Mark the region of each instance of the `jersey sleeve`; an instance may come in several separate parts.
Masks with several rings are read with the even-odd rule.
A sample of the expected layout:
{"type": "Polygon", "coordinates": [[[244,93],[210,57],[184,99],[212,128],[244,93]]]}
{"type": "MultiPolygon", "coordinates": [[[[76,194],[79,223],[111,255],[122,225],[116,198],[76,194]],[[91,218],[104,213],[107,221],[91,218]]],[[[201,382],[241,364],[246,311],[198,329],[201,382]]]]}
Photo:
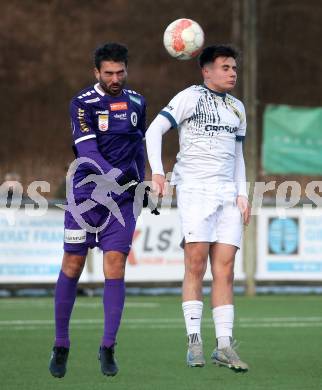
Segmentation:
{"type": "Polygon", "coordinates": [[[145,175],[145,156],[144,147],[143,143],[141,143],[138,148],[138,151],[136,156],[135,161],[137,167],[138,175],[139,176],[138,179],[140,182],[144,181],[145,175]]]}
{"type": "Polygon", "coordinates": [[[147,129],[146,126],[146,102],[144,98],[142,96],[142,109],[141,114],[138,121],[138,127],[142,132],[142,133],[144,137],[147,129]]]}
{"type": "Polygon", "coordinates": [[[162,137],[171,127],[170,122],[164,116],[159,114],[153,121],[150,125],[147,131],[146,136],[146,146],[149,163],[151,167],[152,174],[159,174],[165,176],[162,161],[162,137]]]}
{"type": "Polygon", "coordinates": [[[89,108],[82,102],[79,99],[75,98],[71,101],[70,107],[70,111],[72,132],[73,139],[75,146],[81,142],[85,141],[89,139],[96,138],[96,134],[94,130],[93,122],[90,113],[89,108]]]}
{"type": "MultiPolygon", "coordinates": [[[[136,154],[135,161],[136,165],[138,174],[138,180],[142,182],[143,180],[144,182],[145,174],[145,155],[143,142],[141,142],[141,143],[138,147],[137,156],[136,154]]],[[[141,98],[141,103],[142,101],[140,115],[138,121],[138,127],[141,131],[144,138],[145,136],[146,130],[146,102],[142,95],[141,98]]]]}
{"type": "Polygon", "coordinates": [[[236,141],[242,142],[243,141],[244,141],[246,134],[246,129],[247,125],[246,118],[246,114],[245,109],[243,104],[241,103],[239,108],[238,106],[240,117],[240,122],[236,135],[236,141]]]}
{"type": "Polygon", "coordinates": [[[185,90],[180,92],[170,101],[168,105],[161,110],[159,114],[167,118],[171,124],[171,127],[176,128],[185,120],[191,116],[194,105],[193,103],[194,101],[193,96],[190,95],[187,90],[185,90]]]}
{"type": "Polygon", "coordinates": [[[248,197],[247,190],[246,175],[245,164],[243,154],[243,146],[241,142],[236,142],[235,155],[235,161],[234,180],[237,186],[237,192],[238,196],[243,196],[247,198],[248,197]]]}

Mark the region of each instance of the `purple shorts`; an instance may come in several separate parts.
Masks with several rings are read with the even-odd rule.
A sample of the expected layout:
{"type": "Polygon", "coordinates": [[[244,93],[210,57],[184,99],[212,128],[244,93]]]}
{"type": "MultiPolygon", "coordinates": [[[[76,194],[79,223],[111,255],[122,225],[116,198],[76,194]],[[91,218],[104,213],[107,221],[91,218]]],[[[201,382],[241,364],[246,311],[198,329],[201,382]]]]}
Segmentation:
{"type": "MultiPolygon", "coordinates": [[[[136,223],[133,212],[133,197],[123,195],[113,197],[117,204],[123,218],[124,226],[116,216],[105,206],[98,204],[94,207],[81,215],[84,221],[90,226],[90,230],[94,229],[96,232],[89,232],[81,221],[76,221],[71,212],[65,210],[65,218],[64,251],[79,255],[86,255],[89,248],[98,247],[104,251],[116,251],[128,254],[130,250],[136,223]],[[103,223],[107,225],[101,230],[103,223]]],[[[85,198],[77,202],[78,204],[84,202],[85,198]]]]}

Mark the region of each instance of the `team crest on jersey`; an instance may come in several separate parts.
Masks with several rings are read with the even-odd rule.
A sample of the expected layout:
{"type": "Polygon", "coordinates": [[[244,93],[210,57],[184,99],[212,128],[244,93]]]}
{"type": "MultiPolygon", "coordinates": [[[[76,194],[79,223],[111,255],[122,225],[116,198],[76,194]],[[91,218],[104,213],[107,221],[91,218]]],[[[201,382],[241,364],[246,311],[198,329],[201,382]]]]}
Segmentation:
{"type": "Polygon", "coordinates": [[[99,115],[98,118],[98,127],[100,131],[106,131],[108,130],[109,122],[109,115],[107,114],[103,114],[105,115],[99,115]]]}
{"type": "Polygon", "coordinates": [[[136,126],[137,124],[138,119],[137,114],[136,112],[132,112],[131,115],[131,122],[133,126],[136,126]]]}

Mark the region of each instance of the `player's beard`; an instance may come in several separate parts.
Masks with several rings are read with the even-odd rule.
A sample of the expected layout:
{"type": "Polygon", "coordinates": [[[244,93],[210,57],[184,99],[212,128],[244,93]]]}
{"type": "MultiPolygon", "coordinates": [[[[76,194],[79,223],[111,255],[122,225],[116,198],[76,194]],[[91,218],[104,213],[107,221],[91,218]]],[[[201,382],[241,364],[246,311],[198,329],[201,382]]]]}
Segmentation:
{"type": "Polygon", "coordinates": [[[126,82],[126,78],[122,81],[117,83],[112,83],[108,85],[102,80],[100,78],[99,82],[100,86],[105,93],[112,96],[119,96],[126,82]]]}

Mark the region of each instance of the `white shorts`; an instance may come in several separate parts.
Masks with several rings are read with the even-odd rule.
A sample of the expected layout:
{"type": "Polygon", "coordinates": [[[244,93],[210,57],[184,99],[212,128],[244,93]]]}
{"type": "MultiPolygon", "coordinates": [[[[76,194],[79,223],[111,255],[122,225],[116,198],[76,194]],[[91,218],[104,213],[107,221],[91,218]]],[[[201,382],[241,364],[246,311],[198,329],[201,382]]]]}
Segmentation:
{"type": "Polygon", "coordinates": [[[236,204],[237,191],[233,183],[223,184],[201,185],[197,186],[182,184],[177,186],[177,201],[181,223],[182,234],[186,243],[193,242],[214,242],[230,244],[240,248],[242,233],[242,218],[241,213],[236,204]]]}

